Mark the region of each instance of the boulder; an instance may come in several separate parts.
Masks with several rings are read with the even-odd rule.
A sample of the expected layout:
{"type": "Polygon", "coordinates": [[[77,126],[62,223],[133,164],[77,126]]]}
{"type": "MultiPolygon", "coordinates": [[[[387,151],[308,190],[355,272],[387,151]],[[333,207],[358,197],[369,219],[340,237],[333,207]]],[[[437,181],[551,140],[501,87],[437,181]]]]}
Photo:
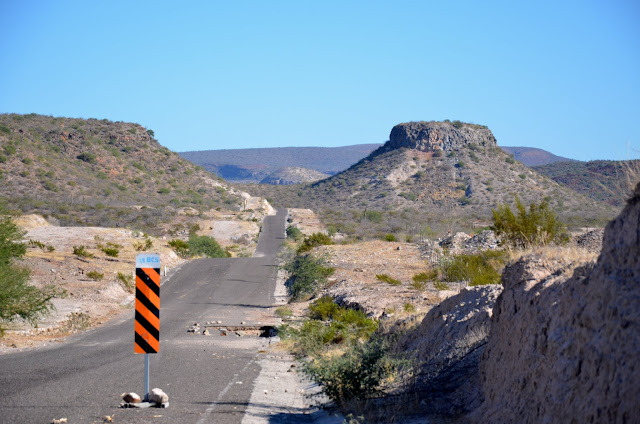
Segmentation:
{"type": "Polygon", "coordinates": [[[407,357],[416,364],[417,374],[415,384],[411,388],[420,399],[424,413],[451,416],[463,414],[477,407],[482,401],[478,383],[478,366],[481,353],[489,335],[491,315],[495,302],[502,290],[500,285],[465,288],[458,294],[450,297],[431,309],[417,327],[403,336],[395,346],[396,354],[401,355],[406,352],[411,352],[407,357]]]}
{"type": "Polygon", "coordinates": [[[139,395],[134,392],[130,392],[122,395],[122,398],[124,402],[129,403],[140,403],[141,399],[139,395]]]}
{"type": "Polygon", "coordinates": [[[161,389],[157,388],[155,388],[150,391],[148,398],[150,402],[158,404],[162,404],[167,403],[169,399],[167,394],[161,389]]]}

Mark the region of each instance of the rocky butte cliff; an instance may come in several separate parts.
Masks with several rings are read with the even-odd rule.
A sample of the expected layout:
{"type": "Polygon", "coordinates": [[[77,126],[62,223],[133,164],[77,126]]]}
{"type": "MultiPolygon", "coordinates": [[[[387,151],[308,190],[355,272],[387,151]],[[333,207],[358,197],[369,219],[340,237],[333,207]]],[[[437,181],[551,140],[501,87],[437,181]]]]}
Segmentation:
{"type": "Polygon", "coordinates": [[[431,121],[429,122],[414,122],[404,123],[394,126],[390,134],[390,139],[386,146],[388,150],[397,149],[402,147],[428,152],[433,152],[437,150],[450,151],[464,147],[470,144],[484,148],[497,147],[497,142],[491,131],[485,126],[470,124],[442,122],[431,121]]]}

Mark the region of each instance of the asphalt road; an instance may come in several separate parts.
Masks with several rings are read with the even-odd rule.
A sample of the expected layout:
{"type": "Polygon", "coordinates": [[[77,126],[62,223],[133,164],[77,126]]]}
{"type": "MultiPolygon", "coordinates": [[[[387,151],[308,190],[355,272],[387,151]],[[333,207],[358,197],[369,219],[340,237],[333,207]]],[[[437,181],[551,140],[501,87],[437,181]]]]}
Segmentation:
{"type": "Polygon", "coordinates": [[[132,390],[143,395],[144,355],[134,354],[134,309],[129,309],[105,325],[69,338],[66,342],[43,348],[0,356],[0,423],[51,423],[53,419],[67,418],[69,423],[101,423],[106,415],[113,416],[114,423],[240,423],[260,368],[256,361],[261,354],[259,346],[268,340],[255,337],[221,336],[215,329],[210,336],[187,333],[187,329],[196,322],[220,321],[229,325],[256,323],[265,309],[273,305],[276,271],[275,255],[284,241],[285,211],[278,211],[277,216],[266,217],[255,256],[251,258],[199,259],[184,265],[161,285],[160,336],[160,352],[150,356],[150,388],[161,387],[170,397],[169,408],[123,409],[119,407],[121,394],[132,390]]]}

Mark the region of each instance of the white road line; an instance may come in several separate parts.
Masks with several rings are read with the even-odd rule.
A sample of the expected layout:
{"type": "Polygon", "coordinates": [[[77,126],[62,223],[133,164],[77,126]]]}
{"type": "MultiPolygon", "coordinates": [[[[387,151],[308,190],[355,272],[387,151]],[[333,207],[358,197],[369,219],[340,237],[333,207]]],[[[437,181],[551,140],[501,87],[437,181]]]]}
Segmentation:
{"type": "Polygon", "coordinates": [[[208,421],[209,416],[214,410],[217,405],[230,388],[234,385],[239,378],[249,366],[255,362],[255,357],[249,361],[245,366],[229,383],[220,393],[216,401],[212,402],[207,409],[204,414],[201,418],[196,424],[204,424],[208,421]]]}

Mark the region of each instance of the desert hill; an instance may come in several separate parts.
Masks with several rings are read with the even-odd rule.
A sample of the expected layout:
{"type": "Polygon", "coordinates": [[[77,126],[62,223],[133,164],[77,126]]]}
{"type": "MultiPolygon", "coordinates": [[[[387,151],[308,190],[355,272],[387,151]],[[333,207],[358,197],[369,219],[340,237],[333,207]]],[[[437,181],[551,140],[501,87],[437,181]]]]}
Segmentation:
{"type": "Polygon", "coordinates": [[[0,118],[0,195],[14,208],[26,213],[35,212],[47,215],[62,225],[122,226],[131,224],[151,229],[158,223],[175,214],[177,209],[187,207],[203,210],[215,208],[238,209],[243,201],[238,192],[228,187],[217,177],[194,165],[158,143],[152,131],[137,124],[93,119],[56,118],[33,114],[29,115],[3,114],[0,118]]]}
{"type": "Polygon", "coordinates": [[[333,175],[344,170],[366,156],[381,145],[379,144],[362,144],[338,147],[293,147],[271,148],[233,149],[180,152],[180,156],[229,181],[246,182],[259,182],[274,172],[284,167],[296,167],[312,169],[325,174],[333,175]]]}
{"type": "Polygon", "coordinates": [[[637,181],[640,171],[640,160],[618,161],[597,160],[588,162],[560,162],[532,167],[535,171],[588,197],[618,207],[623,207],[630,194],[629,188],[633,181],[637,181]]]}
{"type": "Polygon", "coordinates": [[[563,215],[602,221],[612,217],[614,210],[574,192],[543,176],[515,160],[498,146],[495,138],[488,128],[481,125],[445,122],[413,122],[396,125],[392,130],[389,141],[352,167],[330,178],[315,183],[283,188],[258,186],[252,189],[260,192],[282,206],[315,209],[405,211],[415,219],[424,213],[447,217],[457,214],[481,218],[490,216],[491,209],[502,203],[513,203],[516,193],[526,204],[547,200],[552,207],[563,215]]]}
{"type": "Polygon", "coordinates": [[[312,169],[297,167],[285,167],[276,171],[260,181],[260,184],[267,184],[286,185],[297,184],[307,182],[314,182],[331,176],[312,169]]]}

